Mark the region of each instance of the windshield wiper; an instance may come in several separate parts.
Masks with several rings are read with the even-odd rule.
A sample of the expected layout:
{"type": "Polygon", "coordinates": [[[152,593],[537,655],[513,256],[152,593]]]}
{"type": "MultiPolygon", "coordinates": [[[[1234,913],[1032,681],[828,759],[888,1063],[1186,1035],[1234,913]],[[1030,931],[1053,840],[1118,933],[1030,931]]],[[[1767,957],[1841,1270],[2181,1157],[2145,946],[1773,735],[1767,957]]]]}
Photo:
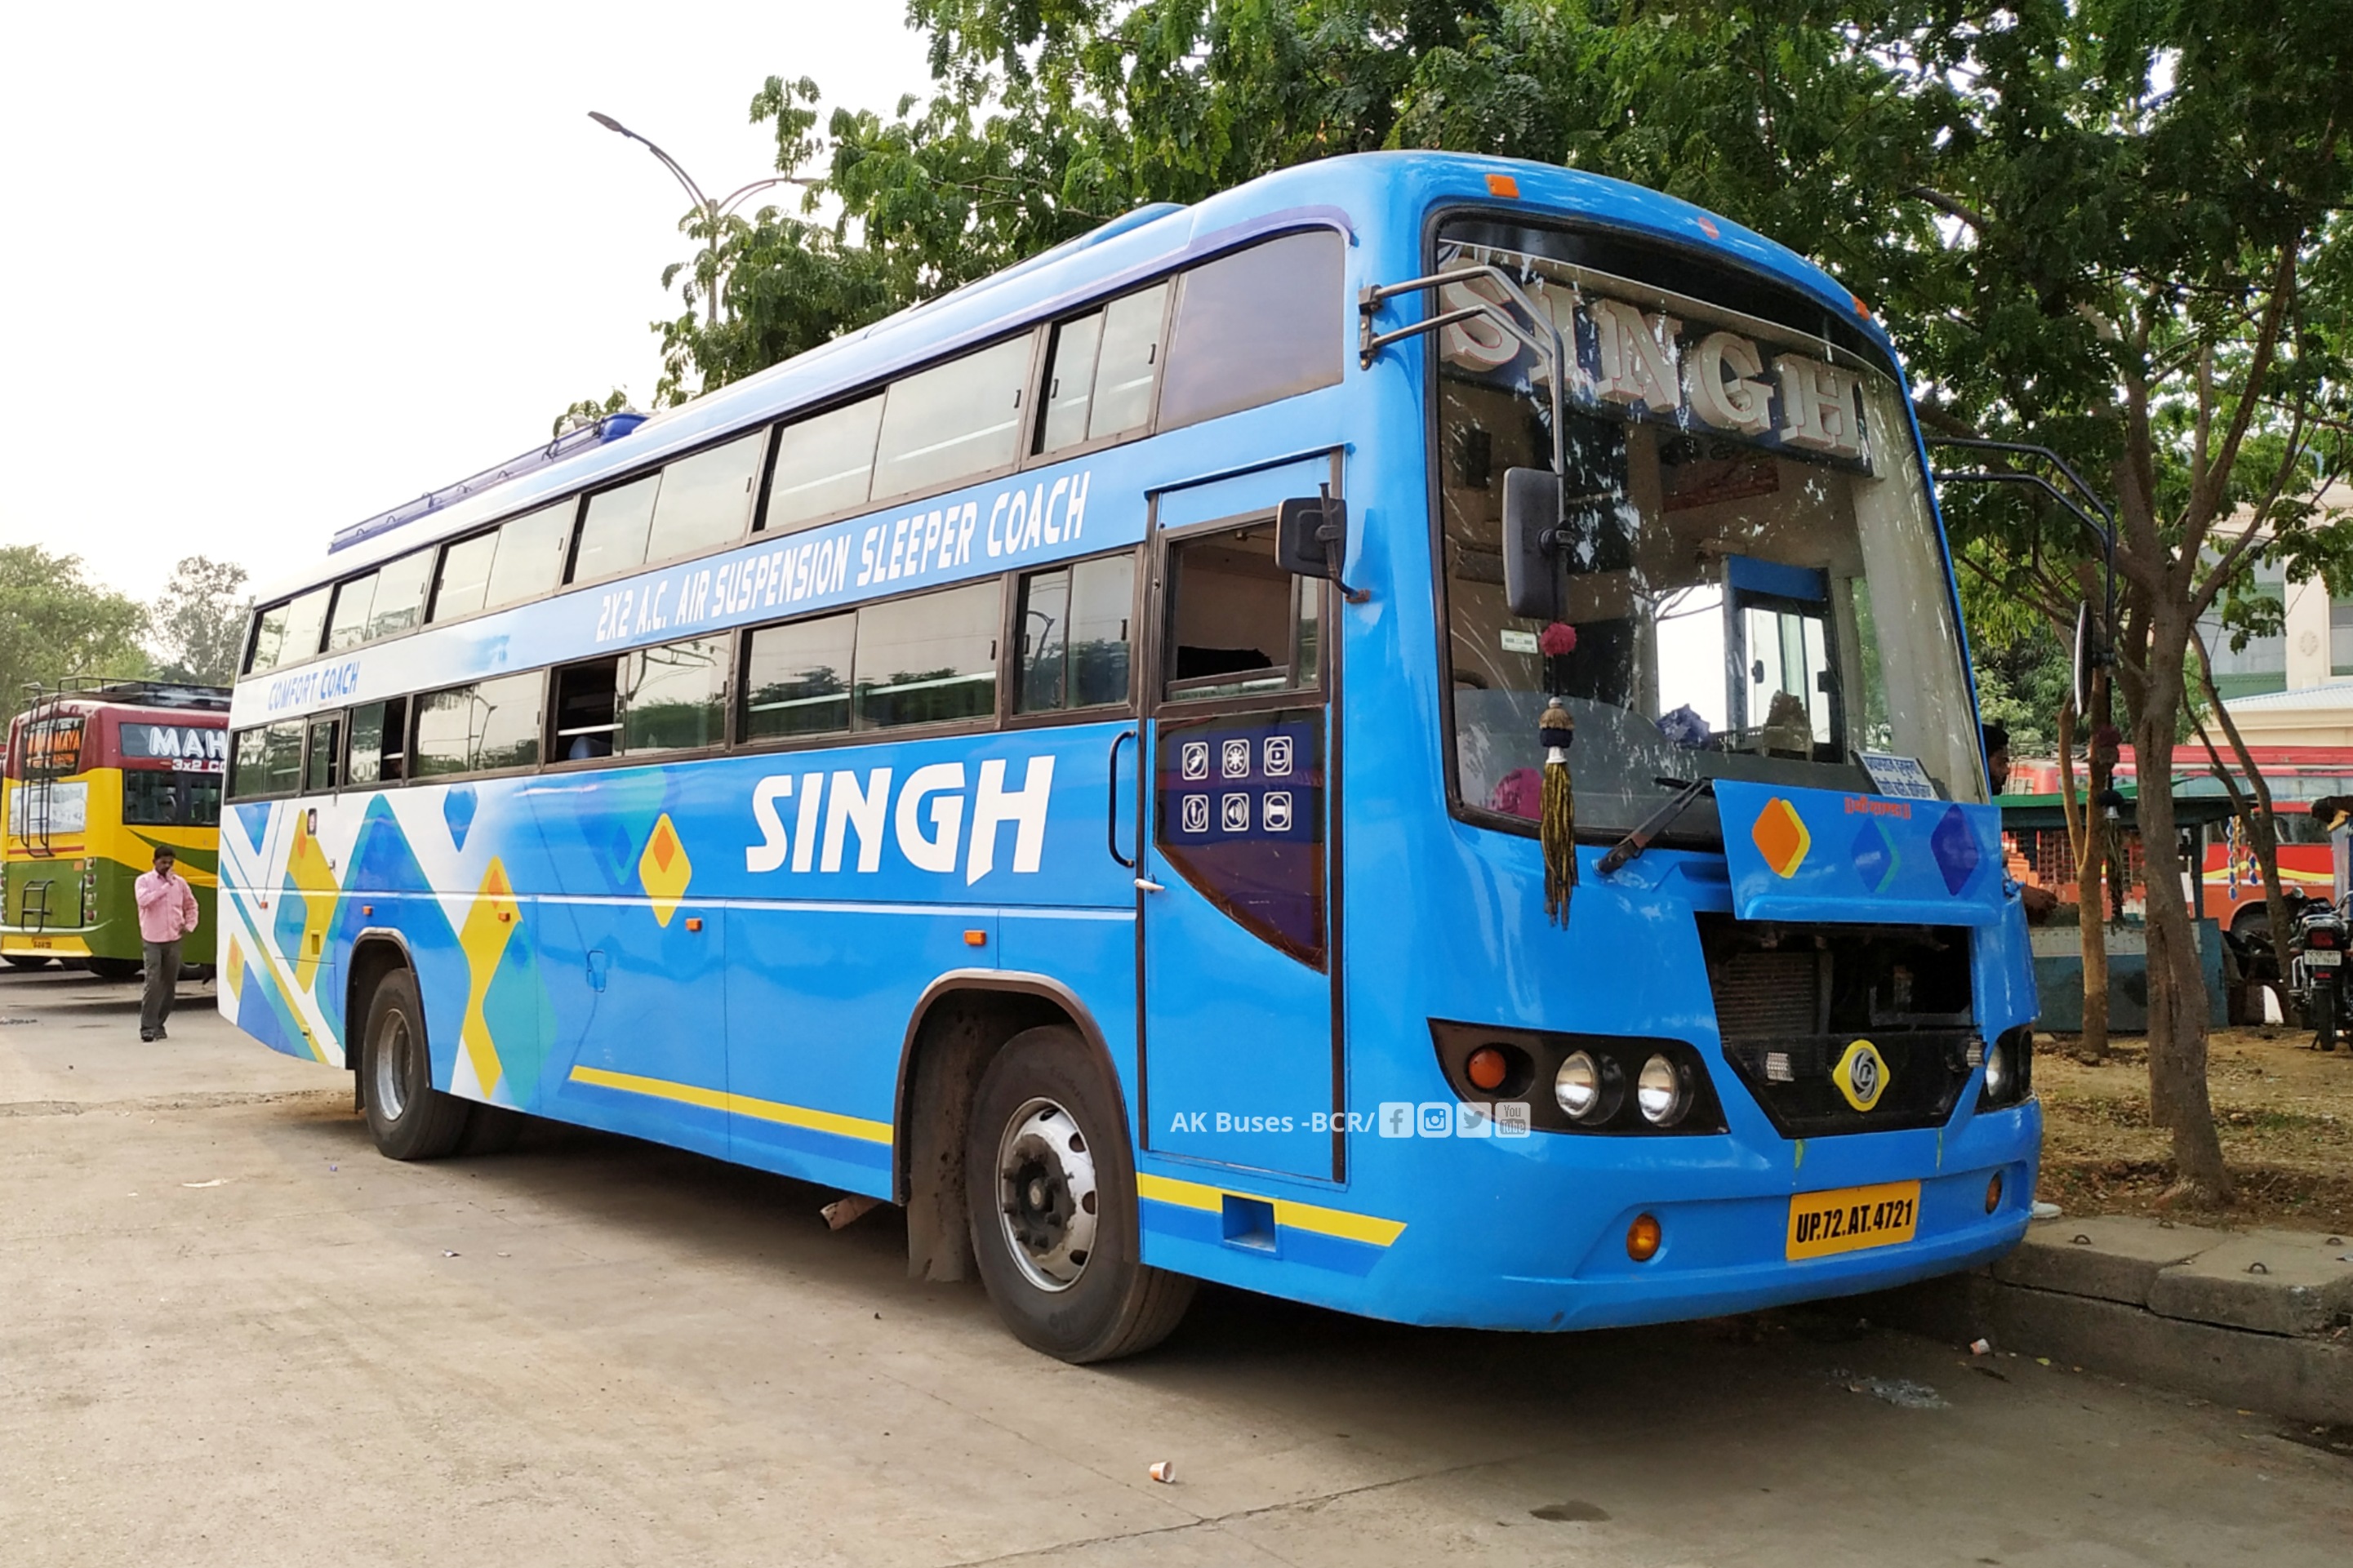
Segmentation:
{"type": "Polygon", "coordinates": [[[1654,784],[1677,787],[1678,793],[1625,836],[1599,861],[1597,868],[1600,876],[1610,876],[1626,864],[1642,854],[1658,834],[1668,828],[1697,798],[1713,793],[1715,781],[1711,776],[1690,782],[1663,776],[1654,778],[1654,784]]]}

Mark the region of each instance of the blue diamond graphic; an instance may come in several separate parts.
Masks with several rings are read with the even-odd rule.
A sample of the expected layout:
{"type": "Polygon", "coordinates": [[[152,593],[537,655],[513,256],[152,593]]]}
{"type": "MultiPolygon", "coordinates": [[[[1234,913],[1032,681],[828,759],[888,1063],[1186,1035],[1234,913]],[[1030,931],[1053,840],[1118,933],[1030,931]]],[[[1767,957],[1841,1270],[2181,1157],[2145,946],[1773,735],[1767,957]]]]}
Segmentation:
{"type": "Polygon", "coordinates": [[[459,784],[449,788],[444,797],[443,813],[455,847],[462,852],[467,836],[475,816],[477,805],[476,793],[472,785],[459,784]]]}
{"type": "Polygon", "coordinates": [[[1970,826],[1965,811],[1957,805],[1950,806],[1932,834],[1931,849],[1949,892],[1957,897],[1974,878],[1983,860],[1983,852],[1970,826]]]}
{"type": "Polygon", "coordinates": [[[1895,849],[1878,823],[1866,819],[1852,842],[1851,856],[1852,863],[1867,889],[1875,893],[1884,891],[1894,879],[1899,861],[1895,849]]]}

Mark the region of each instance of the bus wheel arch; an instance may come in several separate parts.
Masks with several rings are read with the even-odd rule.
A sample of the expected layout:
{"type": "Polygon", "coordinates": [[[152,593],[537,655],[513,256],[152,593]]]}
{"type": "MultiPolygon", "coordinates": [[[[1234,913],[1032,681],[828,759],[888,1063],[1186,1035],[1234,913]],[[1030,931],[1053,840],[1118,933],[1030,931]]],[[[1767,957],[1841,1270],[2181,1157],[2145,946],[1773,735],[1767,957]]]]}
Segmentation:
{"type": "Polygon", "coordinates": [[[364,1110],[364,1080],[359,1072],[362,1037],[375,991],[390,973],[404,969],[414,974],[416,969],[405,942],[392,932],[364,933],[353,944],[346,969],[343,1003],[344,1037],[343,1044],[345,1068],[355,1073],[355,1110],[364,1110]]]}
{"type": "Polygon", "coordinates": [[[894,1199],[907,1208],[909,1278],[950,1283],[973,1277],[974,1260],[966,1214],[964,1161],[971,1111],[983,1073],[1006,1043],[1029,1029],[1057,1026],[1072,1029],[1085,1041],[1115,1096],[1121,1082],[1102,1032],[1088,1009],[1066,987],[1045,976],[998,971],[965,971],[943,975],[929,986],[916,1005],[902,1047],[895,1099],[894,1199]]]}

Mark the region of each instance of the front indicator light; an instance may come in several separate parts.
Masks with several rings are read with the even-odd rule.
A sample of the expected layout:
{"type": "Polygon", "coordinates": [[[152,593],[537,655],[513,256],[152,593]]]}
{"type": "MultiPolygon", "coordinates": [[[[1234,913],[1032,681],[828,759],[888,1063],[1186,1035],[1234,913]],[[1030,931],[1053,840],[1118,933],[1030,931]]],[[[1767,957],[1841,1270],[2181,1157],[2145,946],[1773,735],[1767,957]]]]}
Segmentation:
{"type": "Polygon", "coordinates": [[[1687,1082],[1673,1062],[1664,1055],[1652,1055],[1643,1065],[1636,1083],[1636,1100],[1642,1117],[1652,1126],[1663,1129],[1672,1127],[1687,1110],[1691,1098],[1687,1082]]]}
{"type": "Polygon", "coordinates": [[[1579,1051],[1569,1056],[1561,1065],[1556,1075],[1555,1093],[1556,1101],[1562,1110],[1574,1120],[1582,1121],[1595,1116],[1602,1105],[1603,1078],[1599,1065],[1589,1053],[1579,1051]]]}
{"type": "Polygon", "coordinates": [[[1663,1238],[1660,1223],[1652,1215],[1641,1214],[1632,1222],[1627,1234],[1626,1246],[1629,1258],[1638,1263],[1649,1261],[1658,1251],[1663,1238]]]}
{"type": "Polygon", "coordinates": [[[1473,1051],[1465,1062],[1465,1073],[1473,1086],[1482,1091],[1492,1092],[1501,1088],[1510,1076],[1510,1063],[1504,1051],[1489,1045],[1473,1051]]]}
{"type": "Polygon", "coordinates": [[[2002,1175],[1997,1171],[1989,1177],[1985,1194],[1985,1210],[1989,1215],[1997,1211],[2000,1205],[2003,1190],[2002,1175]]]}

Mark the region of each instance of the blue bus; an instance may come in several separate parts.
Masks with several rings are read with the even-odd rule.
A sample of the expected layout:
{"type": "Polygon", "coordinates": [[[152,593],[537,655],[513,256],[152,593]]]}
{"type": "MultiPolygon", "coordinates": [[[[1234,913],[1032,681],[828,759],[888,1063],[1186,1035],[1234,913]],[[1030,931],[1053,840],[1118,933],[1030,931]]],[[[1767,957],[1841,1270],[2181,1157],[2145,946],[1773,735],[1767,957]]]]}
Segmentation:
{"type": "Polygon", "coordinates": [[[220,1007],[261,1043],[350,1071],[378,1147],[402,1160],[492,1147],[530,1115],[635,1135],[904,1207],[913,1274],[980,1280],[1017,1336],[1073,1363],[1132,1354],[1168,1333],[1201,1279],[1408,1322],[1546,1331],[1691,1318],[1880,1288],[1989,1260],[2022,1235],[2037,1171],[2027,935],[1989,797],[1950,563],[1894,349],[1862,301],[1784,248],[1678,200],[1555,166],[1392,153],[1303,165],[1187,206],[1148,206],[1034,259],[651,418],[620,418],[337,534],[325,560],[259,601],[236,693],[221,867],[220,1007]]]}

